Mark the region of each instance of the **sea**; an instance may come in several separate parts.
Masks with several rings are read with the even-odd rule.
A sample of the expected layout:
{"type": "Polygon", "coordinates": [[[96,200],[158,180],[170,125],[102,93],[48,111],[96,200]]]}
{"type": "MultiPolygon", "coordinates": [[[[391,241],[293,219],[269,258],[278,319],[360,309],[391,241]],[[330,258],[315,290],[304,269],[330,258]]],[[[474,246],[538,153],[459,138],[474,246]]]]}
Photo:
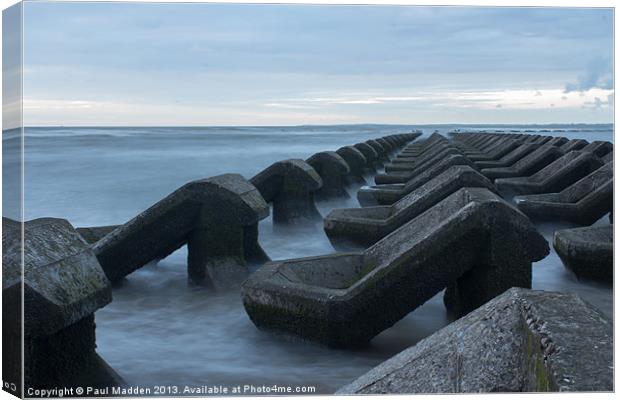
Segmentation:
{"type": "MultiPolygon", "coordinates": [[[[220,293],[187,284],[186,249],[182,248],[165,259],[148,264],[127,277],[123,284],[113,289],[113,302],[96,312],[97,352],[132,386],[149,388],[160,386],[183,388],[291,387],[296,393],[329,394],[387,359],[450,323],[440,293],[372,340],[368,347],[355,350],[339,350],[256,329],[243,309],[238,291],[220,293]]],[[[292,158],[306,159],[315,152],[330,150],[386,135],[421,130],[424,138],[436,131],[444,134],[455,130],[542,134],[613,142],[613,124],[552,125],[374,125],[263,127],[33,127],[24,129],[24,215],[26,220],[42,217],[66,218],[76,227],[122,224],[189,181],[227,173],[238,173],[249,179],[275,161],[292,158]]],[[[611,286],[579,280],[565,268],[553,250],[549,256],[533,265],[533,289],[577,293],[608,316],[613,317],[613,290],[611,286]]],[[[259,242],[273,260],[335,253],[321,228],[275,229],[268,217],[259,224],[259,242]]],[[[3,131],[3,176],[6,183],[19,178],[21,136],[19,131],[3,131]]],[[[334,208],[359,207],[352,189],[352,199],[318,203],[319,210],[324,215],[334,208]]],[[[575,225],[559,222],[538,224],[539,231],[550,241],[555,230],[575,225]]],[[[19,209],[5,206],[3,216],[19,219],[19,209]]],[[[18,201],[19,193],[3,189],[4,199],[18,201]]],[[[609,223],[607,215],[596,224],[609,223]]],[[[366,179],[372,185],[372,175],[366,179]]]]}

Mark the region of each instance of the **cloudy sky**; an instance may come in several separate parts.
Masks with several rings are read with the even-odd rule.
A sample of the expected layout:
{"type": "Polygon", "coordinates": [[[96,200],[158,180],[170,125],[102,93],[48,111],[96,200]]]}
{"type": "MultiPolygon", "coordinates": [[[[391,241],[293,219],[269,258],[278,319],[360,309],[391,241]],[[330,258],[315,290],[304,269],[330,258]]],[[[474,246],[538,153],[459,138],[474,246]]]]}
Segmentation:
{"type": "Polygon", "coordinates": [[[613,16],[611,9],[481,8],[390,6],[340,6],[165,4],[58,3],[26,3],[24,11],[24,115],[26,125],[276,125],[368,123],[519,123],[612,122],[613,114],[612,48],[613,16]]]}

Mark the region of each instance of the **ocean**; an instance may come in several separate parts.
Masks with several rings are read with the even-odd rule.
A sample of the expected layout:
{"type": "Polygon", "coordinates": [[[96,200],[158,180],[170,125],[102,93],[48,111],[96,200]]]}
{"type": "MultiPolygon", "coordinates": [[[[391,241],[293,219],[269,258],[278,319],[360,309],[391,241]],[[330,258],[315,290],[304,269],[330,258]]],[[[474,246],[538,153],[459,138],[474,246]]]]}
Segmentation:
{"type": "MultiPolygon", "coordinates": [[[[125,283],[113,291],[113,302],[96,313],[98,353],[131,385],[224,386],[265,385],[314,386],[317,393],[332,393],[386,359],[450,323],[440,294],[376,337],[367,348],[356,350],[336,350],[257,330],[245,313],[238,293],[216,293],[208,289],[188,285],[184,247],[158,263],[152,263],[130,275],[125,283]]],[[[26,128],[24,142],[25,218],[53,217],[66,218],[76,227],[122,224],[188,181],[226,173],[239,173],[248,179],[275,161],[290,158],[306,158],[318,151],[330,150],[385,135],[421,129],[426,137],[436,130],[444,134],[455,129],[537,133],[583,139],[613,141],[613,125],[354,125],[350,126],[253,127],[156,127],[122,128],[86,127],[26,128]]],[[[554,251],[533,267],[533,288],[576,293],[612,317],[612,287],[581,281],[563,267],[554,251]]],[[[273,230],[269,217],[260,223],[260,243],[272,259],[279,259],[333,253],[332,247],[320,228],[273,230]]],[[[20,140],[17,132],[7,130],[3,133],[4,177],[9,179],[18,172],[20,140]]],[[[334,208],[358,206],[354,196],[349,200],[317,204],[324,215],[334,208]]],[[[556,229],[573,226],[567,223],[538,224],[539,229],[549,241],[556,229]]],[[[5,207],[4,216],[18,218],[16,211],[5,207]]],[[[5,199],[16,196],[4,191],[5,199]]],[[[599,223],[609,223],[606,216],[599,223]]]]}

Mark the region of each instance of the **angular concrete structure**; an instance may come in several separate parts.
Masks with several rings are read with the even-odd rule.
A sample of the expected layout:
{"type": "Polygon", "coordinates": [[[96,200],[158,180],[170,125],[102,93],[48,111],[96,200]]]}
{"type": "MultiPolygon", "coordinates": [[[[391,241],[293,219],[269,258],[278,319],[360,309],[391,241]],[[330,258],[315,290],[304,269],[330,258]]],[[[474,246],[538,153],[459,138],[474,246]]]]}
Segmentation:
{"type": "Polygon", "coordinates": [[[475,393],[516,392],[574,392],[613,391],[613,322],[575,294],[569,294],[513,288],[469,314],[426,338],[381,364],[337,392],[342,395],[353,394],[475,393]]]}
{"type": "Polygon", "coordinates": [[[391,205],[413,191],[454,165],[466,165],[474,168],[474,164],[466,157],[461,155],[450,155],[419,172],[415,176],[405,183],[370,186],[365,186],[358,190],[357,197],[359,202],[363,207],[379,205],[391,205]]]}
{"type": "Polygon", "coordinates": [[[345,160],[335,152],[331,151],[317,152],[305,161],[319,174],[322,181],[322,186],[314,194],[315,199],[320,200],[325,200],[335,198],[342,198],[346,199],[351,197],[345,189],[347,185],[346,178],[350,171],[349,167],[345,160]]]}
{"type": "Polygon", "coordinates": [[[601,157],[605,156],[608,153],[613,151],[613,144],[609,142],[605,141],[593,141],[586,146],[581,149],[581,151],[586,152],[593,152],[596,156],[601,157]]]}
{"type": "Polygon", "coordinates": [[[601,281],[612,284],[614,272],[613,263],[613,225],[604,225],[570,229],[559,230],[554,233],[553,245],[558,255],[566,267],[574,272],[577,277],[601,281]]]}
{"type": "Polygon", "coordinates": [[[93,245],[93,249],[108,278],[113,282],[119,281],[130,273],[152,261],[162,259],[184,245],[188,244],[188,277],[193,283],[220,288],[234,287],[247,276],[247,264],[256,259],[264,260],[265,256],[257,240],[257,223],[269,215],[269,208],[256,188],[238,174],[226,174],[188,183],[134,218],[105,236],[93,245]]]}
{"type": "Polygon", "coordinates": [[[345,250],[354,247],[369,247],[401,226],[416,217],[459,189],[466,187],[483,187],[495,192],[495,188],[489,180],[469,166],[459,165],[453,166],[402,198],[391,206],[384,206],[357,208],[339,209],[334,210],[325,217],[324,228],[328,237],[336,249],[345,250]]]}
{"type": "Polygon", "coordinates": [[[511,139],[507,139],[499,142],[487,152],[477,155],[467,154],[468,158],[475,162],[478,161],[495,161],[500,159],[520,146],[523,142],[511,139]]]}
{"type": "Polygon", "coordinates": [[[566,220],[585,225],[590,225],[613,210],[613,162],[610,162],[558,193],[518,196],[514,198],[517,206],[520,210],[529,216],[541,220],[566,220]]]}
{"type": "Polygon", "coordinates": [[[494,161],[476,161],[475,164],[478,169],[507,167],[514,164],[526,156],[534,151],[540,147],[532,143],[527,143],[519,146],[498,160],[494,161]]]}
{"type": "Polygon", "coordinates": [[[359,150],[352,146],[343,146],[335,152],[345,160],[349,167],[350,171],[347,177],[347,183],[354,186],[366,184],[366,181],[363,176],[366,171],[367,160],[359,150]]]}
{"type": "Polygon", "coordinates": [[[78,233],[82,236],[87,243],[93,244],[118,227],[120,225],[108,225],[110,226],[87,227],[82,227],[76,229],[78,233]]]}
{"type": "Polygon", "coordinates": [[[389,151],[380,144],[377,140],[371,139],[365,142],[375,149],[379,157],[379,162],[383,163],[387,161],[389,161],[389,151]]]}
{"type": "Polygon", "coordinates": [[[10,365],[4,364],[4,381],[17,384],[21,383],[21,344],[23,327],[25,387],[42,388],[89,386],[101,388],[120,385],[124,381],[96,354],[94,313],[112,300],[111,285],[90,247],[67,220],[52,218],[40,218],[23,223],[23,282],[22,277],[22,224],[3,217],[3,331],[4,357],[13,359],[10,365]],[[22,321],[22,286],[23,290],[23,326],[22,321]]]}
{"type": "Polygon", "coordinates": [[[561,150],[567,152],[575,150],[580,150],[589,144],[588,143],[587,141],[582,139],[572,139],[567,142],[561,146],[560,147],[561,150]]]}
{"type": "Polygon", "coordinates": [[[242,298],[247,313],[258,328],[296,335],[332,346],[353,347],[367,344],[372,338],[395,323],[446,287],[452,287],[452,296],[445,301],[449,309],[460,314],[467,313],[513,286],[531,287],[531,262],[539,260],[549,253],[548,244],[526,217],[490,191],[480,188],[465,188],[456,192],[361,253],[344,253],[268,263],[251,275],[242,285],[242,298]]]}
{"type": "Polygon", "coordinates": [[[363,154],[366,160],[366,170],[372,173],[376,172],[376,168],[383,166],[379,161],[379,154],[375,151],[373,147],[366,143],[358,143],[353,146],[363,154]]]}
{"type": "Polygon", "coordinates": [[[567,143],[568,141],[568,139],[564,137],[555,137],[544,144],[549,145],[560,147],[561,147],[567,143]]]}
{"type": "Polygon", "coordinates": [[[273,204],[273,225],[283,224],[290,225],[302,225],[311,224],[323,218],[318,211],[314,202],[314,193],[322,187],[323,183],[318,173],[307,163],[300,159],[289,159],[276,162],[250,179],[250,183],[256,187],[266,202],[273,204]]]}
{"type": "Polygon", "coordinates": [[[500,191],[522,194],[555,193],[562,190],[602,166],[603,162],[591,152],[571,151],[553,162],[534,174],[528,177],[500,178],[495,180],[495,184],[500,191]]]}
{"type": "Polygon", "coordinates": [[[514,164],[508,167],[488,168],[481,169],[482,174],[493,180],[500,178],[504,178],[524,176],[530,176],[548,165],[563,155],[563,152],[558,148],[554,146],[548,146],[544,145],[521,159],[514,164]]]}

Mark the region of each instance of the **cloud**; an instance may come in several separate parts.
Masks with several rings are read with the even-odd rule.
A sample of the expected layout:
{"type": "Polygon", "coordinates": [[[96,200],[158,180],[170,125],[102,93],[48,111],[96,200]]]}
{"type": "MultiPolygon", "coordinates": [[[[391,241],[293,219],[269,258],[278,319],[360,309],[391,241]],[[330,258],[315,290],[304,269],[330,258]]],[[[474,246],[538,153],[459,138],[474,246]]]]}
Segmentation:
{"type": "Polygon", "coordinates": [[[588,65],[585,73],[577,77],[577,82],[571,83],[567,83],[565,87],[565,93],[569,93],[575,91],[584,92],[594,88],[607,89],[613,89],[612,63],[610,59],[599,58],[591,61],[588,65]]]}

